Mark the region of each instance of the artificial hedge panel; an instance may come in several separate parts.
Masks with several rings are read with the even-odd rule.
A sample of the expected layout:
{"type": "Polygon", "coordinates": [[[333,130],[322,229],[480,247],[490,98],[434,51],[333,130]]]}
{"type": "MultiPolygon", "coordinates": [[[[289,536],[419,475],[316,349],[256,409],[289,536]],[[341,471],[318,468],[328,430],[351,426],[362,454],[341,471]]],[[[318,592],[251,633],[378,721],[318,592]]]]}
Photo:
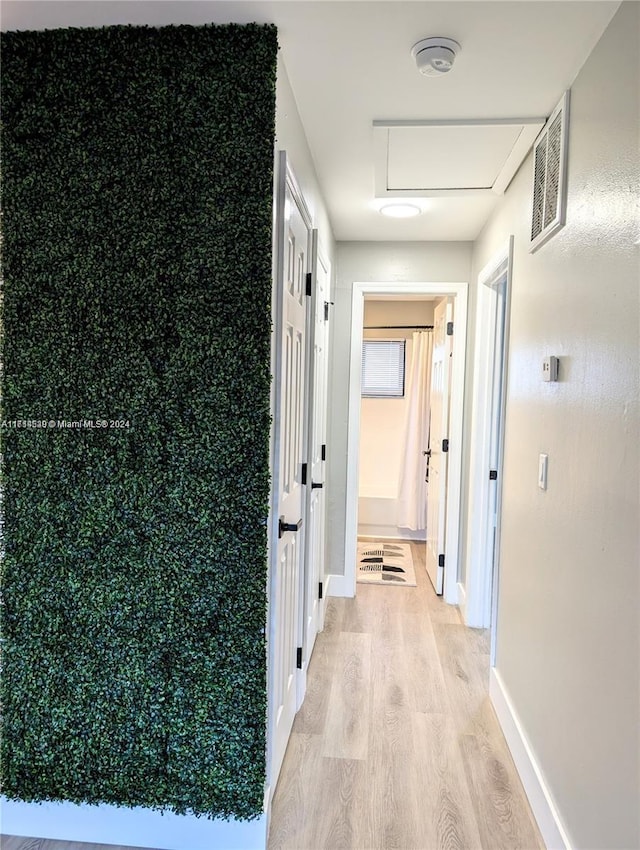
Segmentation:
{"type": "Polygon", "coordinates": [[[4,322],[3,429],[4,544],[2,625],[4,642],[2,768],[5,793],[9,798],[137,805],[212,816],[252,818],[262,811],[265,770],[265,717],[266,517],[268,513],[272,196],[277,36],[274,26],[162,27],[3,33],[3,155],[4,322]]]}

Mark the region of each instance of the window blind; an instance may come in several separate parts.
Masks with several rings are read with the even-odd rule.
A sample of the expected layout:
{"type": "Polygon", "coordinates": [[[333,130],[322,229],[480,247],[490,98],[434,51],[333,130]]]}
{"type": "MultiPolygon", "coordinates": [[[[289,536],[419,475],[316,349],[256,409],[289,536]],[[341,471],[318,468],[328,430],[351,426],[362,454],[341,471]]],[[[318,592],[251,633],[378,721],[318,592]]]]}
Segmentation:
{"type": "Polygon", "coordinates": [[[362,359],[362,397],[404,397],[405,358],[405,340],[390,340],[369,339],[363,340],[362,359]]]}

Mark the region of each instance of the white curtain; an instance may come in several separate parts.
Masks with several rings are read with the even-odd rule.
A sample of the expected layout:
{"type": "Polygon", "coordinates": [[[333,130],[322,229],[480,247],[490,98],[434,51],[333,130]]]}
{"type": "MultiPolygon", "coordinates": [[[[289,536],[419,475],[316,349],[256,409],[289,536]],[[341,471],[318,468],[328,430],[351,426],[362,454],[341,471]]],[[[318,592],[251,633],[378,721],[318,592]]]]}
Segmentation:
{"type": "Polygon", "coordinates": [[[398,493],[397,526],[418,531],[426,530],[426,457],[422,454],[429,446],[429,432],[430,394],[433,342],[432,331],[413,332],[411,360],[406,385],[407,409],[404,432],[403,457],[400,471],[398,493]]]}

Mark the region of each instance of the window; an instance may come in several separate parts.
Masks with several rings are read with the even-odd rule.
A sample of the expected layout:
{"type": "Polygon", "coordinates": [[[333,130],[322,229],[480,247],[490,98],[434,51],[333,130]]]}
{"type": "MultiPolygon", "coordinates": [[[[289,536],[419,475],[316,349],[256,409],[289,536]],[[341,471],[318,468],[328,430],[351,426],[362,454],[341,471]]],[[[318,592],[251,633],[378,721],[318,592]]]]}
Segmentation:
{"type": "Polygon", "coordinates": [[[398,398],[404,396],[405,350],[405,340],[390,340],[369,339],[363,340],[362,363],[362,397],[383,397],[398,398]]]}

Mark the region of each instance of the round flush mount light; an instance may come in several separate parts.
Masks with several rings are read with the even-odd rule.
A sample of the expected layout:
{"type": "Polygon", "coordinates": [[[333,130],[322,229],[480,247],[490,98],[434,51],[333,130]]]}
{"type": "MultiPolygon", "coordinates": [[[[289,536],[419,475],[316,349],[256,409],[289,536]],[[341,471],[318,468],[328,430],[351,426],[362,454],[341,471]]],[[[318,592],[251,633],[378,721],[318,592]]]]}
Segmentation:
{"type": "Polygon", "coordinates": [[[411,48],[411,54],[420,73],[427,76],[438,77],[450,71],[461,48],[459,43],[450,38],[442,37],[431,37],[419,41],[411,48]]]}
{"type": "Polygon", "coordinates": [[[400,218],[410,218],[420,215],[423,211],[421,207],[415,204],[404,202],[388,202],[379,207],[379,212],[387,217],[400,218]]]}

